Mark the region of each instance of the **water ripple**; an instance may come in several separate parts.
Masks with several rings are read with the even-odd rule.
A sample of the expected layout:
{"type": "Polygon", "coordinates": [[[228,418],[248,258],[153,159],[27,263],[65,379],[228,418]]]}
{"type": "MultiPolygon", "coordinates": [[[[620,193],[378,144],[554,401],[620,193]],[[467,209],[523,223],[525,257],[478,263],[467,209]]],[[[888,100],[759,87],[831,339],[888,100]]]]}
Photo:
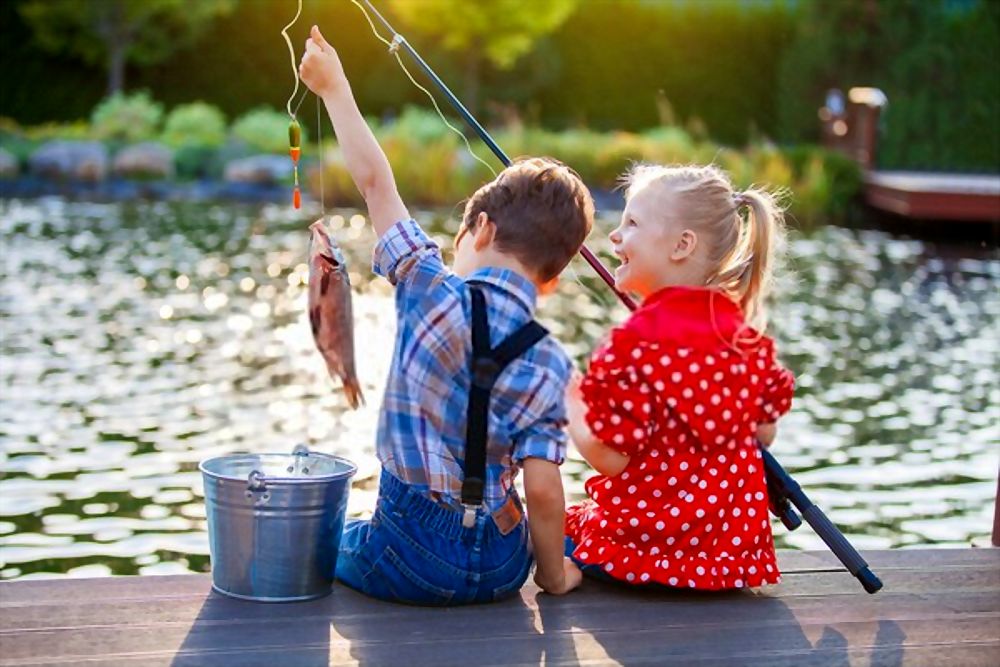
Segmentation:
{"type": "MultiPolygon", "coordinates": [[[[370,405],[351,412],[314,349],[305,312],[306,234],[304,219],[283,207],[169,203],[105,204],[45,199],[0,201],[0,240],[4,246],[0,306],[3,397],[0,415],[0,579],[205,571],[208,552],[199,460],[236,451],[283,452],[301,441],[318,450],[347,456],[360,465],[348,509],[353,516],[369,515],[374,506],[378,468],[373,449],[378,399],[387,372],[394,331],[392,288],[368,272],[373,235],[353,210],[334,216],[352,272],[360,380],[370,405]]],[[[1000,345],[1000,259],[995,255],[831,227],[791,241],[792,272],[772,312],[772,329],[799,384],[795,409],[783,422],[774,452],[859,548],[963,544],[990,531],[1000,443],[1000,345]]],[[[539,316],[581,364],[594,344],[625,312],[583,262],[574,260],[557,294],[543,301],[539,316]]],[[[587,468],[573,452],[562,470],[569,498],[582,498],[587,468]]],[[[776,528],[779,545],[804,549],[823,546],[807,527],[793,533],[776,528]]],[[[428,214],[419,216],[447,250],[456,222],[428,214]]],[[[609,261],[608,217],[590,248],[609,261]]]]}

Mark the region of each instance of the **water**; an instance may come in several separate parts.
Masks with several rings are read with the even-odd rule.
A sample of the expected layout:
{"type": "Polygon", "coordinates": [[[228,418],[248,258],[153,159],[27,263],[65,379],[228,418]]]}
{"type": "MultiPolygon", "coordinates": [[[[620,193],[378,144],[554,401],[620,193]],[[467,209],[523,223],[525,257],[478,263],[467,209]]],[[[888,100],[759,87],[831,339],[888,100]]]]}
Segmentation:
{"type": "MultiPolygon", "coordinates": [[[[359,465],[348,512],[355,517],[371,513],[379,468],[373,454],[376,414],[394,335],[392,288],[367,270],[374,237],[363,218],[348,210],[333,218],[353,272],[359,374],[369,407],[351,412],[314,349],[305,311],[307,219],[283,207],[191,204],[92,204],[45,199],[0,202],[0,237],[3,249],[0,427],[0,578],[171,573],[208,570],[208,547],[198,461],[234,451],[289,452],[296,443],[350,458],[359,465]]],[[[831,227],[790,243],[794,279],[772,312],[772,329],[799,383],[795,408],[781,423],[775,454],[859,549],[920,545],[960,546],[991,531],[1000,439],[1000,258],[987,252],[935,247],[874,232],[855,232],[831,227]]],[[[580,361],[611,323],[626,315],[582,261],[577,260],[556,295],[542,302],[540,318],[580,361]]],[[[586,470],[572,452],[563,472],[570,499],[581,498],[586,470]]],[[[789,534],[778,526],[779,547],[821,548],[808,526],[789,534]]],[[[448,248],[456,221],[420,214],[442,246],[448,248]]],[[[599,255],[608,250],[602,232],[591,241],[599,255]]]]}

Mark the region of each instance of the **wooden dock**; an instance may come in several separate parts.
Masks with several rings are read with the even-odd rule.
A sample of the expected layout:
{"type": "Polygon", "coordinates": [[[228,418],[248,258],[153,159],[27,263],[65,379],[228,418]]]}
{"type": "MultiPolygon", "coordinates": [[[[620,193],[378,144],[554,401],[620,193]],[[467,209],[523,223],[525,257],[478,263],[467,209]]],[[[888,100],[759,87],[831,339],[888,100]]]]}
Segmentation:
{"type": "Polygon", "coordinates": [[[211,592],[208,575],[44,580],[0,583],[0,666],[73,665],[292,667],[311,665],[416,666],[569,665],[870,666],[1000,665],[1000,549],[970,549],[873,551],[864,554],[886,586],[878,595],[866,595],[829,552],[780,552],[784,582],[764,591],[715,594],[638,591],[587,581],[579,592],[557,599],[526,585],[520,597],[496,605],[447,609],[426,609],[375,602],[338,585],[327,599],[299,604],[272,605],[238,602],[211,592]]]}
{"type": "Polygon", "coordinates": [[[864,177],[866,202],[872,207],[904,217],[925,220],[944,220],[974,222],[1000,222],[1000,175],[974,175],[893,171],[868,171],[864,177]]]}

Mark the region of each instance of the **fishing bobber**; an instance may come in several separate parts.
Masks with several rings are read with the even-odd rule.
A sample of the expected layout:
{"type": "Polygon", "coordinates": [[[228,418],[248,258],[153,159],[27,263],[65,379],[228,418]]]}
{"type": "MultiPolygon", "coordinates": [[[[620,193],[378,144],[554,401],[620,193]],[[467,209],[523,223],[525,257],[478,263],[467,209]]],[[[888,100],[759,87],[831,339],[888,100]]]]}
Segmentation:
{"type": "Polygon", "coordinates": [[[289,126],[289,153],[293,163],[294,188],[293,191],[293,207],[298,210],[301,206],[301,195],[298,176],[298,165],[301,153],[300,143],[301,137],[301,130],[298,122],[293,116],[289,126]]]}

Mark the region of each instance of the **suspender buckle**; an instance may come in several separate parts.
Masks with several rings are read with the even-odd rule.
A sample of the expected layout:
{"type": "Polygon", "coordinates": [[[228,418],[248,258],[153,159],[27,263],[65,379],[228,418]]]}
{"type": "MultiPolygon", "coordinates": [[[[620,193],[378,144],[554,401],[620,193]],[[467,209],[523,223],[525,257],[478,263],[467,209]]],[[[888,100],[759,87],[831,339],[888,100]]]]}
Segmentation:
{"type": "Polygon", "coordinates": [[[477,506],[463,504],[464,510],[462,520],[462,524],[464,528],[474,528],[476,520],[477,506]]]}
{"type": "Polygon", "coordinates": [[[464,528],[472,528],[475,524],[477,510],[484,505],[483,501],[484,495],[485,483],[481,478],[475,477],[467,477],[462,483],[461,501],[464,509],[462,523],[464,528]]]}

